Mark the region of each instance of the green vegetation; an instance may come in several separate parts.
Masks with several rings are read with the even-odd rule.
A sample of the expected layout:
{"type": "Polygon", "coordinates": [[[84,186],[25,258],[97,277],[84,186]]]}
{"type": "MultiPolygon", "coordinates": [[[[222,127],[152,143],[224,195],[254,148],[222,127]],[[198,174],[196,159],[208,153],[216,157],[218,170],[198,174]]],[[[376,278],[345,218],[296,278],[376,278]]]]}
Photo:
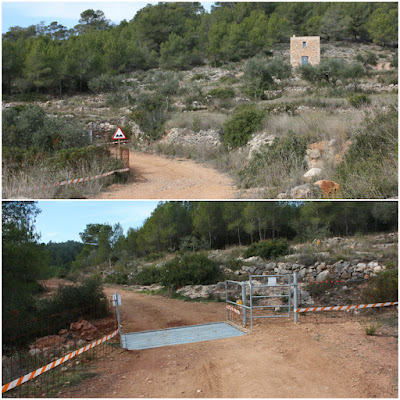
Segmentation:
{"type": "Polygon", "coordinates": [[[271,191],[282,186],[288,180],[288,187],[292,184],[291,180],[293,175],[304,170],[304,158],[306,154],[307,145],[311,141],[308,136],[301,136],[297,135],[290,130],[285,137],[276,137],[271,145],[262,146],[258,152],[252,157],[250,161],[239,173],[240,181],[243,187],[260,186],[264,186],[268,185],[271,191]]]}
{"type": "Polygon", "coordinates": [[[266,260],[275,259],[280,256],[288,254],[289,250],[289,244],[287,240],[283,238],[277,238],[279,239],[266,240],[251,244],[242,255],[246,258],[254,256],[258,256],[266,260]]]}
{"type": "Polygon", "coordinates": [[[108,304],[106,296],[103,291],[101,281],[98,277],[94,276],[92,278],[88,279],[77,285],[69,286],[70,285],[60,286],[54,296],[50,300],[45,299],[40,302],[38,307],[41,314],[45,316],[50,315],[71,312],[71,317],[78,310],[82,313],[81,317],[84,318],[98,317],[100,318],[108,315],[108,304]]]}
{"type": "Polygon", "coordinates": [[[40,245],[38,241],[38,236],[35,230],[35,220],[40,211],[34,202],[2,202],[2,239],[2,305],[3,321],[8,320],[11,325],[14,320],[27,317],[31,315],[35,312],[35,307],[33,297],[42,291],[41,286],[35,281],[49,276],[48,260],[44,245],[40,245]]]}
{"type": "Polygon", "coordinates": [[[3,35],[3,93],[45,93],[62,95],[66,91],[72,93],[96,87],[94,79],[106,75],[111,77],[117,74],[162,67],[166,69],[181,70],[204,64],[207,58],[214,66],[227,62],[235,62],[261,54],[270,55],[271,47],[286,41],[292,34],[303,35],[319,35],[326,41],[344,40],[358,42],[372,42],[382,45],[390,45],[397,40],[397,8],[396,3],[309,3],[232,3],[216,2],[208,14],[199,3],[164,3],[143,7],[129,22],[125,20],[116,26],[110,23],[102,11],[89,9],[81,13],[80,23],[70,30],[55,21],[47,26],[42,23],[25,28],[15,26],[3,35]]]}
{"type": "Polygon", "coordinates": [[[204,285],[217,283],[220,277],[220,272],[218,266],[205,255],[200,253],[198,254],[188,254],[176,257],[175,259],[165,264],[161,271],[160,284],[173,291],[186,285],[204,285]]]}
{"type": "Polygon", "coordinates": [[[371,104],[371,98],[368,96],[364,94],[360,94],[358,95],[354,93],[349,93],[348,97],[347,98],[349,102],[353,107],[358,108],[363,107],[361,106],[366,106],[371,104]]]}
{"type": "Polygon", "coordinates": [[[375,277],[371,278],[368,288],[365,289],[363,293],[363,298],[366,303],[387,302],[398,301],[398,268],[393,268],[391,269],[383,270],[378,272],[375,277]]]}
{"type": "Polygon", "coordinates": [[[265,117],[265,113],[254,105],[246,105],[237,108],[232,115],[231,118],[226,121],[223,128],[223,139],[225,146],[238,147],[244,146],[250,138],[253,133],[260,127],[265,117]]]}
{"type": "Polygon", "coordinates": [[[380,112],[373,116],[368,117],[361,128],[357,132],[352,139],[352,143],[337,171],[337,180],[341,185],[341,193],[344,198],[386,198],[397,196],[398,156],[398,146],[397,142],[398,128],[398,114],[396,108],[392,108],[386,112],[380,112]]]}

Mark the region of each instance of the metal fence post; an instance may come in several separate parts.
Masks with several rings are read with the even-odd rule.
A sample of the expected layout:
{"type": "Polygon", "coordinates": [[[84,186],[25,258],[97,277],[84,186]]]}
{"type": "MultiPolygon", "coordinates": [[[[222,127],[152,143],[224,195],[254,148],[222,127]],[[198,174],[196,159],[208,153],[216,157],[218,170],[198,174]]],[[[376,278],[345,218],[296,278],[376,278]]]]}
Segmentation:
{"type": "Polygon", "coordinates": [[[121,348],[123,348],[122,341],[122,333],[121,328],[120,317],[118,301],[118,295],[116,290],[115,297],[115,304],[117,315],[118,328],[120,337],[120,340],[121,348]]]}
{"type": "Polygon", "coordinates": [[[247,316],[246,303],[246,286],[245,282],[242,282],[242,304],[244,307],[242,307],[243,313],[243,325],[246,326],[247,326],[247,316]]]}
{"type": "Polygon", "coordinates": [[[294,319],[294,323],[298,323],[298,314],[296,311],[296,310],[298,307],[298,276],[297,272],[294,272],[293,277],[293,284],[294,288],[293,297],[293,305],[294,311],[293,309],[294,319]]]}

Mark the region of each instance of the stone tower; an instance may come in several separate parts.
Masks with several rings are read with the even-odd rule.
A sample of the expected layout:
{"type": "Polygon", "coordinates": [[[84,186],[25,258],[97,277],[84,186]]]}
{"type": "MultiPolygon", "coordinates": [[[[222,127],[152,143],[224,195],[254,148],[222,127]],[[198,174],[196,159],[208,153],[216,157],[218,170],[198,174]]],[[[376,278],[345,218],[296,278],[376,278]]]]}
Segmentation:
{"type": "Polygon", "coordinates": [[[306,65],[308,64],[315,65],[319,64],[320,60],[320,36],[307,36],[297,37],[294,35],[290,39],[290,62],[293,68],[294,68],[300,65],[306,65]]]}

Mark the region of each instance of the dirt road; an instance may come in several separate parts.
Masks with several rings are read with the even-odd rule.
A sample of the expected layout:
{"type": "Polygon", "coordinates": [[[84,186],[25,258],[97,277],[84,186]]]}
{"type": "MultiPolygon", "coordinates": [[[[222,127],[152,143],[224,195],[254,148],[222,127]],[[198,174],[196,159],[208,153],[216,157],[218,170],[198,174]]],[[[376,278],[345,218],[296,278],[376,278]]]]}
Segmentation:
{"type": "MultiPolygon", "coordinates": [[[[302,323],[295,325],[290,321],[282,319],[258,320],[253,333],[240,337],[136,351],[118,349],[107,359],[94,362],[91,368],[97,375],[64,393],[64,397],[181,397],[185,398],[204,397],[262,397],[397,397],[398,358],[396,337],[367,336],[363,327],[356,322],[308,324],[302,323]]],[[[225,318],[224,303],[191,303],[118,289],[122,295],[121,320],[124,333],[194,324],[221,321],[225,318]]],[[[115,292],[115,288],[106,288],[108,296],[115,292]]]]}
{"type": "Polygon", "coordinates": [[[134,152],[130,152],[130,167],[133,174],[133,180],[127,184],[121,185],[119,184],[111,185],[106,192],[102,193],[98,198],[105,199],[234,199],[236,194],[236,189],[231,178],[212,169],[197,164],[193,161],[181,159],[170,159],[157,155],[134,152]]]}

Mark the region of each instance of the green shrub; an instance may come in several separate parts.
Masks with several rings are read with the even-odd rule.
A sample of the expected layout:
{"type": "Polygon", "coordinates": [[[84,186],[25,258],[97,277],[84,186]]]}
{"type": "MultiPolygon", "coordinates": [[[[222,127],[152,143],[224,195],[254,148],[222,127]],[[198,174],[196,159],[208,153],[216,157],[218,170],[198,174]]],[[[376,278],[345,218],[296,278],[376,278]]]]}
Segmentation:
{"type": "Polygon", "coordinates": [[[191,76],[191,81],[207,80],[211,79],[206,74],[202,73],[197,73],[199,74],[195,74],[192,78],[191,76]]]}
{"type": "Polygon", "coordinates": [[[358,95],[354,93],[349,93],[351,94],[348,94],[347,98],[350,104],[351,105],[356,108],[358,108],[372,104],[371,103],[371,98],[365,94],[360,94],[358,95]]]}
{"type": "Polygon", "coordinates": [[[104,280],[105,283],[109,283],[113,284],[124,285],[129,283],[128,273],[121,270],[117,270],[112,274],[108,275],[104,280]]]}
{"type": "Polygon", "coordinates": [[[370,325],[365,327],[366,336],[367,335],[372,336],[376,334],[377,328],[377,326],[373,324],[370,325]]]}
{"type": "Polygon", "coordinates": [[[218,266],[206,256],[202,254],[185,254],[187,255],[180,256],[169,262],[162,268],[160,283],[168,289],[171,290],[175,290],[180,287],[187,285],[204,285],[217,283],[221,275],[218,266]]]}
{"type": "Polygon", "coordinates": [[[160,282],[161,274],[161,269],[157,267],[153,266],[149,267],[145,267],[133,277],[133,282],[138,285],[151,285],[155,283],[159,283],[160,282]]]}
{"type": "Polygon", "coordinates": [[[284,238],[274,239],[261,241],[253,244],[248,247],[243,254],[243,257],[248,258],[254,256],[258,256],[266,260],[276,258],[280,256],[288,254],[289,250],[289,245],[288,241],[284,238]]]}
{"type": "Polygon", "coordinates": [[[363,301],[367,303],[387,302],[391,302],[398,301],[398,269],[389,269],[380,271],[376,274],[377,276],[370,279],[368,283],[368,287],[364,290],[363,295],[363,301]]]}
{"type": "Polygon", "coordinates": [[[233,88],[214,88],[208,92],[208,95],[215,97],[219,99],[230,99],[234,97],[235,93],[233,88]]]}
{"type": "Polygon", "coordinates": [[[244,76],[243,76],[245,83],[244,92],[255,99],[263,98],[264,91],[272,87],[273,83],[273,79],[271,73],[268,68],[266,58],[259,55],[249,60],[246,65],[244,71],[244,76]]]}
{"type": "Polygon", "coordinates": [[[181,251],[198,251],[206,249],[210,248],[209,247],[209,242],[205,239],[204,238],[198,239],[197,237],[193,236],[185,236],[180,240],[179,249],[181,251]]]}
{"type": "Polygon", "coordinates": [[[131,118],[135,121],[149,138],[156,140],[161,136],[164,130],[164,124],[168,119],[170,115],[170,111],[168,105],[168,96],[165,96],[158,92],[154,94],[146,93],[139,94],[137,101],[136,110],[131,114],[131,118]]]}
{"type": "Polygon", "coordinates": [[[52,299],[43,301],[40,305],[40,308],[44,315],[51,315],[71,311],[80,310],[82,318],[97,316],[106,316],[108,313],[108,304],[106,296],[103,291],[100,279],[94,278],[85,280],[82,284],[70,286],[60,286],[52,299]]]}
{"type": "Polygon", "coordinates": [[[244,146],[250,138],[253,133],[259,128],[260,128],[265,117],[264,111],[260,110],[254,105],[244,105],[246,106],[241,106],[236,109],[230,119],[226,121],[223,127],[223,141],[225,146],[238,147],[244,146]]]}
{"type": "Polygon", "coordinates": [[[115,76],[102,74],[91,79],[88,84],[89,88],[93,93],[97,93],[112,92],[117,93],[122,85],[122,78],[119,76],[115,76]]]}

